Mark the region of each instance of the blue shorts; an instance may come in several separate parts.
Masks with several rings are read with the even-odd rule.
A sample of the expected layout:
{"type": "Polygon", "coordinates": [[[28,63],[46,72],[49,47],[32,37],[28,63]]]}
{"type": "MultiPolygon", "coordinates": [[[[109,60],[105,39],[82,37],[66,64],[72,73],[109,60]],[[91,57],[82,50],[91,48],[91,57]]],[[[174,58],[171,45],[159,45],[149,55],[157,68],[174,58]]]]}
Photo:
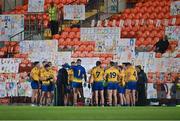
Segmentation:
{"type": "Polygon", "coordinates": [[[130,90],[136,90],[137,86],[137,82],[133,81],[128,81],[130,82],[127,82],[126,88],[130,90]]]}
{"type": "Polygon", "coordinates": [[[49,86],[51,85],[46,85],[42,84],[41,90],[44,92],[48,92],[49,90],[49,86]]]}
{"type": "Polygon", "coordinates": [[[125,86],[122,86],[118,85],[118,93],[126,94],[125,93],[125,86]]]}
{"type": "Polygon", "coordinates": [[[48,90],[49,91],[54,91],[55,85],[54,84],[50,84],[48,90]]]}
{"type": "Polygon", "coordinates": [[[71,84],[72,88],[82,88],[82,83],[76,82],[72,82],[71,84]]]}
{"type": "Polygon", "coordinates": [[[94,82],[92,87],[93,91],[102,90],[104,89],[103,82],[101,81],[99,82],[94,82]]]}
{"type": "Polygon", "coordinates": [[[107,87],[108,90],[117,90],[118,86],[118,83],[114,82],[108,82],[107,87]]]}
{"type": "Polygon", "coordinates": [[[38,89],[39,88],[39,84],[38,81],[36,81],[32,80],[31,83],[32,90],[33,89],[38,89]]]}

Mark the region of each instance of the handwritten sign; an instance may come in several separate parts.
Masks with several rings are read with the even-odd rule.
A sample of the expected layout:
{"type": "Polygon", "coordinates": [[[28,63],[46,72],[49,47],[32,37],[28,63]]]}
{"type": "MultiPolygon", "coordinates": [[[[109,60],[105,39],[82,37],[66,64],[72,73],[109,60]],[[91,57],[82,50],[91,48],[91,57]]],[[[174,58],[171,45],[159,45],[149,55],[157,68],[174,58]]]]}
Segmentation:
{"type": "Polygon", "coordinates": [[[85,5],[64,5],[64,20],[85,20],[85,5]]]}
{"type": "MultiPolygon", "coordinates": [[[[0,41],[6,41],[10,40],[10,38],[18,33],[23,31],[24,29],[24,15],[0,15],[0,41]]],[[[21,34],[16,36],[11,39],[14,41],[19,41],[23,39],[24,39],[24,33],[21,34]]]]}
{"type": "Polygon", "coordinates": [[[29,0],[28,3],[28,12],[44,12],[44,0],[29,0]]]}

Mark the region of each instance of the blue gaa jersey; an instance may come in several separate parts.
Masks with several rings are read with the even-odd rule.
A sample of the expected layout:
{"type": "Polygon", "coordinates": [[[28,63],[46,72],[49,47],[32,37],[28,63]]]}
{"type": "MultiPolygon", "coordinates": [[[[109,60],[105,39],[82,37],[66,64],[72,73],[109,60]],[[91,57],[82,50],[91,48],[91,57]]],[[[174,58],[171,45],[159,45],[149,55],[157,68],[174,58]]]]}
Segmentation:
{"type": "Polygon", "coordinates": [[[78,66],[74,66],[70,67],[73,69],[74,74],[74,78],[73,82],[77,82],[81,83],[84,75],[86,74],[85,68],[80,65],[76,65],[78,66]]]}

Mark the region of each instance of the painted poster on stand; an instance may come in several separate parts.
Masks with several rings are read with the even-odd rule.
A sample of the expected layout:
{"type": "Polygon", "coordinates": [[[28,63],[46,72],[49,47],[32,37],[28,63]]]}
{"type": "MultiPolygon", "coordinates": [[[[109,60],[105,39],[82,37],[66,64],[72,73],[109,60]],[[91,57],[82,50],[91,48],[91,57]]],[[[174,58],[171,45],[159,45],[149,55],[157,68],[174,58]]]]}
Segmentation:
{"type": "Polygon", "coordinates": [[[20,42],[20,52],[23,53],[27,53],[36,52],[34,51],[39,52],[48,52],[46,51],[53,52],[57,52],[58,50],[58,41],[56,40],[32,40],[34,41],[29,40],[25,40],[25,41],[20,42]]]}
{"type": "Polygon", "coordinates": [[[18,80],[15,80],[9,79],[7,80],[6,81],[6,86],[7,96],[9,97],[18,96],[17,85],[18,80]]]}
{"type": "Polygon", "coordinates": [[[180,1],[175,1],[171,2],[171,4],[170,11],[171,15],[176,16],[176,15],[180,15],[180,1]]]}
{"type": "Polygon", "coordinates": [[[155,53],[153,52],[135,52],[135,65],[140,65],[144,68],[145,72],[149,72],[148,68],[152,65],[153,61],[155,58],[155,53]]]}
{"type": "Polygon", "coordinates": [[[121,39],[119,40],[117,45],[116,46],[116,54],[115,59],[119,62],[117,63],[129,62],[134,64],[135,62],[135,42],[136,40],[132,38],[130,39],[121,39]]]}
{"type": "Polygon", "coordinates": [[[158,97],[156,98],[161,99],[175,99],[176,97],[176,85],[172,83],[165,83],[161,84],[158,84],[159,88],[157,89],[157,93],[158,97]]]}
{"type": "Polygon", "coordinates": [[[156,84],[152,83],[148,83],[147,86],[147,99],[156,99],[157,97],[157,89],[155,88],[157,88],[156,84]]]}
{"type": "Polygon", "coordinates": [[[64,20],[85,20],[85,5],[64,5],[63,9],[64,7],[64,20]]]}
{"type": "Polygon", "coordinates": [[[34,62],[39,61],[39,62],[48,61],[52,62],[54,65],[56,58],[56,53],[54,52],[34,52],[30,54],[29,55],[28,59],[32,61],[30,62],[34,62]]]}
{"type": "Polygon", "coordinates": [[[71,56],[72,52],[71,51],[67,52],[69,51],[65,52],[58,52],[57,55],[55,62],[55,65],[58,66],[59,69],[63,64],[68,63],[70,66],[71,62],[71,56]]]}
{"type": "Polygon", "coordinates": [[[116,46],[120,37],[120,28],[116,27],[96,27],[94,28],[81,28],[80,33],[81,37],[81,41],[95,41],[96,43],[96,52],[108,52],[115,53],[116,51],[116,46]]]}
{"type": "Polygon", "coordinates": [[[28,54],[28,58],[33,62],[38,61],[42,62],[43,61],[50,61],[54,63],[56,58],[56,55],[58,51],[58,41],[56,40],[37,40],[35,41],[24,41],[20,42],[20,51],[21,53],[25,53],[28,54]]]}
{"type": "Polygon", "coordinates": [[[21,59],[11,58],[1,58],[0,61],[0,73],[18,73],[19,69],[19,64],[21,63],[21,59]]]}
{"type": "Polygon", "coordinates": [[[32,92],[31,83],[29,82],[22,82],[18,84],[18,96],[22,96],[31,97],[32,96],[32,92]]]}
{"type": "Polygon", "coordinates": [[[28,12],[35,13],[39,13],[37,12],[41,13],[39,12],[44,12],[44,0],[29,0],[28,3],[28,12]]]}
{"type": "Polygon", "coordinates": [[[180,41],[180,26],[167,26],[165,30],[165,35],[167,35],[169,40],[173,40],[174,41],[175,40],[180,41]]]}
{"type": "Polygon", "coordinates": [[[6,97],[6,82],[0,82],[0,98],[6,97]]]}
{"type": "Polygon", "coordinates": [[[19,41],[24,39],[24,32],[23,34],[24,26],[24,15],[0,15],[0,41],[9,41],[11,39],[13,41],[19,41]],[[21,32],[22,32],[21,34],[17,34],[21,32]]]}

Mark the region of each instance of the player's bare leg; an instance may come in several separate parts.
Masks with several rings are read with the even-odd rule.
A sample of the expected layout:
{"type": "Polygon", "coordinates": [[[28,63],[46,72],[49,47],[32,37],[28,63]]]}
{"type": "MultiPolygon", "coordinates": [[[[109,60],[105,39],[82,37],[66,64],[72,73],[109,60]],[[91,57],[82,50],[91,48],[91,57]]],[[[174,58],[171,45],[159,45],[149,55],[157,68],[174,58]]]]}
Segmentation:
{"type": "Polygon", "coordinates": [[[126,91],[125,98],[126,96],[127,105],[130,106],[130,90],[127,89],[126,91]]]}
{"type": "Polygon", "coordinates": [[[47,92],[47,105],[50,106],[51,102],[51,92],[47,92]]]}
{"type": "Polygon", "coordinates": [[[54,92],[52,90],[50,93],[50,102],[52,105],[54,97],[54,92]]]}
{"type": "Polygon", "coordinates": [[[92,107],[95,103],[95,91],[92,91],[92,95],[91,104],[92,107]]]}
{"type": "Polygon", "coordinates": [[[104,106],[104,91],[102,89],[100,92],[101,102],[101,106],[104,106]]]}
{"type": "Polygon", "coordinates": [[[45,101],[44,101],[46,97],[45,92],[42,92],[41,95],[40,101],[40,105],[45,105],[45,101]]]}
{"type": "Polygon", "coordinates": [[[73,88],[73,105],[76,106],[77,104],[77,100],[78,90],[75,88],[73,88]]]}
{"type": "Polygon", "coordinates": [[[35,89],[34,92],[34,102],[37,106],[38,102],[38,89],[35,89]]]}
{"type": "Polygon", "coordinates": [[[132,106],[135,106],[136,98],[136,90],[132,90],[132,106]]]}
{"type": "Polygon", "coordinates": [[[124,103],[123,105],[126,105],[127,104],[125,96],[125,94],[122,94],[122,98],[124,103]]]}
{"type": "Polygon", "coordinates": [[[119,98],[121,107],[124,103],[123,98],[123,97],[122,93],[119,93],[119,98]]]}
{"type": "Polygon", "coordinates": [[[114,104],[116,107],[117,103],[117,90],[113,90],[112,93],[114,101],[114,104]]]}
{"type": "Polygon", "coordinates": [[[68,104],[68,100],[69,96],[70,95],[66,94],[64,96],[64,106],[67,106],[68,104]]]}
{"type": "Polygon", "coordinates": [[[112,90],[108,90],[108,96],[109,106],[112,106],[112,90]]]}
{"type": "Polygon", "coordinates": [[[35,103],[35,90],[33,88],[32,93],[31,102],[32,104],[35,103]]]}
{"type": "Polygon", "coordinates": [[[98,106],[98,90],[94,91],[95,97],[94,95],[95,101],[95,106],[98,106]]]}

